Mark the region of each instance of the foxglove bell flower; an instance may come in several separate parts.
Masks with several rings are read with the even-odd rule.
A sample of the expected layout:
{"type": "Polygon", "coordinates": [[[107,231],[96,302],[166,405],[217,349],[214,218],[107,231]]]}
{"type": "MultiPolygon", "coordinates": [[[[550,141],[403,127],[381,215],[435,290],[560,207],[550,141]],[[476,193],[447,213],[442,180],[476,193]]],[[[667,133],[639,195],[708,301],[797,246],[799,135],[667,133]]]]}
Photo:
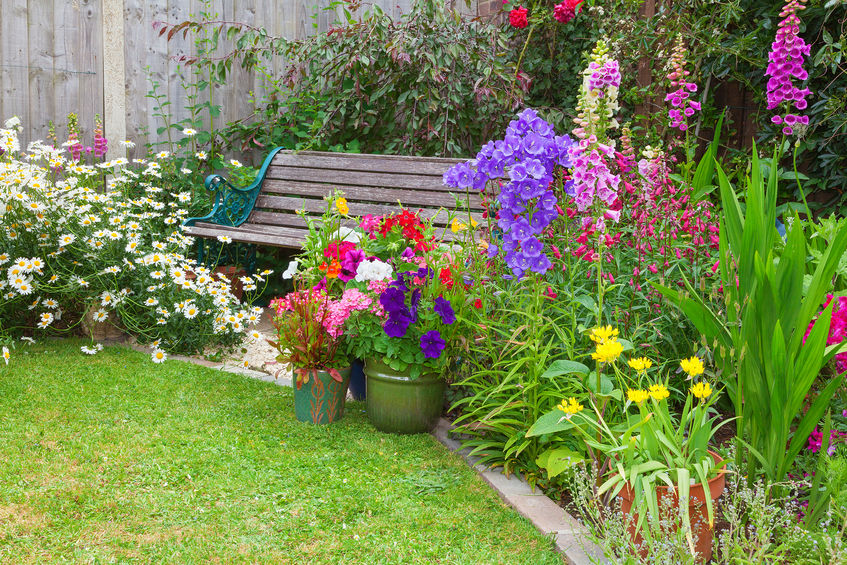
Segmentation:
{"type": "MultiPolygon", "coordinates": [[[[800,89],[792,83],[792,77],[804,82],[808,77],[808,72],[803,69],[804,57],[810,55],[810,47],[799,35],[800,18],[797,13],[805,8],[805,0],[788,0],[780,14],[781,20],[779,24],[769,57],[769,62],[765,75],[770,77],[767,84],[767,109],[775,109],[784,103],[789,111],[792,105],[797,110],[804,110],[808,104],[805,98],[812,92],[807,88],[800,89]]],[[[784,124],[783,131],[784,135],[791,135],[795,124],[809,124],[809,116],[801,116],[788,112],[783,115],[779,114],[774,115],[771,121],[776,125],[784,124]]]]}

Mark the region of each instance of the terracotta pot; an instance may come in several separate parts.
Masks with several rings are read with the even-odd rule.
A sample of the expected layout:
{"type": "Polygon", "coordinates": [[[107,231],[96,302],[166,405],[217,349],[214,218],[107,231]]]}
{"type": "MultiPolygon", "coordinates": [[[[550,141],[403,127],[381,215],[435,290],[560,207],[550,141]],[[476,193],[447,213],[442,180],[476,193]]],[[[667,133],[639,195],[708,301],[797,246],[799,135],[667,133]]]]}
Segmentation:
{"type": "MultiPolygon", "coordinates": [[[[705,496],[709,496],[713,503],[713,511],[715,507],[714,501],[721,496],[725,487],[725,474],[724,470],[719,470],[718,475],[708,481],[707,492],[701,482],[690,486],[688,502],[692,533],[696,537],[695,549],[698,555],[698,562],[707,563],[711,558],[712,553],[713,529],[709,524],[705,496]]],[[[680,501],[670,487],[662,485],[656,487],[658,505],[661,513],[663,507],[669,507],[675,510],[679,508],[680,501]]],[[[628,482],[618,495],[621,500],[621,509],[624,514],[631,514],[634,498],[634,493],[628,482]]],[[[643,538],[640,532],[635,530],[635,518],[629,525],[629,532],[636,546],[642,544],[643,538]]],[[[717,453],[709,451],[716,464],[720,464],[723,460],[717,453]]],[[[641,558],[647,558],[646,550],[641,550],[641,558]]]]}

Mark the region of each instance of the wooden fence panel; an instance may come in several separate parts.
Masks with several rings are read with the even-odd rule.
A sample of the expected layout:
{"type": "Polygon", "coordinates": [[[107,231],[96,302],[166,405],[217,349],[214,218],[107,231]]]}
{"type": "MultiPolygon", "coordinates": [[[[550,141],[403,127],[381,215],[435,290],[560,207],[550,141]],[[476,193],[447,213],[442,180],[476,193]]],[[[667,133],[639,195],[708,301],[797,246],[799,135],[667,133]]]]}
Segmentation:
{"type": "MultiPolygon", "coordinates": [[[[175,123],[189,117],[187,94],[184,87],[196,80],[195,72],[175,60],[181,55],[193,55],[196,51],[193,35],[168,41],[153,27],[156,22],[178,23],[208,10],[222,19],[264,27],[273,35],[294,39],[329,30],[340,18],[340,12],[327,10],[329,0],[0,0],[0,123],[15,114],[23,121],[22,143],[47,138],[49,122],[55,121],[60,144],[67,138],[66,117],[71,111],[78,115],[84,144],[91,145],[96,114],[104,118],[104,90],[109,84],[118,97],[125,96],[125,123],[126,137],[138,145],[135,155],[140,154],[145,143],[167,142],[167,133],[156,133],[165,124],[154,114],[163,109],[147,94],[151,89],[150,78],[158,84],[158,91],[169,104],[164,109],[175,123]],[[104,45],[104,3],[124,12],[122,45],[104,45]],[[105,76],[103,62],[104,49],[122,49],[125,63],[122,77],[105,76]]],[[[226,84],[214,89],[211,103],[220,105],[222,113],[215,120],[215,126],[249,117],[255,109],[255,101],[261,102],[265,78],[234,67],[226,84]]],[[[386,13],[396,18],[411,9],[412,0],[374,0],[386,13]]],[[[284,60],[267,61],[267,76],[277,80],[284,68],[284,60]]],[[[464,13],[474,13],[461,0],[450,3],[464,13]]],[[[221,53],[233,46],[222,40],[221,53]]],[[[179,133],[171,131],[172,140],[179,139],[179,133]]],[[[207,92],[202,94],[201,103],[209,99],[207,92]]],[[[121,140],[110,139],[112,148],[121,140]]]]}

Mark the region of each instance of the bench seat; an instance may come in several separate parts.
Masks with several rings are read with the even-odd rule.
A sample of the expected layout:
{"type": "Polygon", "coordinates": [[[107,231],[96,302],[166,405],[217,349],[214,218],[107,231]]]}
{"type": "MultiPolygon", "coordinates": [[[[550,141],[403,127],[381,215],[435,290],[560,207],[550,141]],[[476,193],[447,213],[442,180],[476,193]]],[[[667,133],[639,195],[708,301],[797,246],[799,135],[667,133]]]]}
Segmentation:
{"type": "Polygon", "coordinates": [[[296,211],[303,210],[307,216],[317,219],[326,211],[325,197],[340,189],[348,203],[351,216],[388,215],[399,212],[402,207],[432,220],[439,238],[451,240],[454,235],[449,226],[451,211],[467,224],[469,217],[481,222],[482,207],[480,194],[473,192],[457,194],[455,189],[443,185],[443,173],[461,160],[438,158],[335,153],[307,151],[295,152],[277,148],[268,155],[254,182],[246,188],[236,188],[219,175],[210,175],[206,180],[206,188],[214,193],[214,207],[208,216],[187,219],[183,225],[186,234],[200,238],[215,239],[225,236],[239,243],[300,249],[308,233],[306,222],[296,211]]]}

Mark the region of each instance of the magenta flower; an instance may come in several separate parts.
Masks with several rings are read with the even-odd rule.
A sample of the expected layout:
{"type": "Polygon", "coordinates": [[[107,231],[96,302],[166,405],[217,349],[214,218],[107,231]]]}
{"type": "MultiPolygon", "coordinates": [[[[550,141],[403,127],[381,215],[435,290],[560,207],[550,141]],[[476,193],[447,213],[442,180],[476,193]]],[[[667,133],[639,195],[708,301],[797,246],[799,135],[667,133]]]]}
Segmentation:
{"type": "MultiPolygon", "coordinates": [[[[767,109],[774,109],[785,102],[785,109],[790,109],[792,104],[798,111],[807,108],[806,97],[812,92],[807,88],[800,89],[792,83],[792,77],[804,82],[808,77],[808,73],[803,68],[805,57],[810,55],[810,46],[798,35],[800,19],[797,13],[805,8],[805,0],[788,0],[780,14],[781,20],[779,24],[769,57],[769,62],[765,75],[771,77],[767,84],[767,109]]],[[[789,112],[784,115],[778,114],[771,119],[774,124],[784,124],[783,133],[790,136],[793,132],[793,126],[797,123],[808,124],[809,120],[808,116],[799,116],[789,112]]]]}

